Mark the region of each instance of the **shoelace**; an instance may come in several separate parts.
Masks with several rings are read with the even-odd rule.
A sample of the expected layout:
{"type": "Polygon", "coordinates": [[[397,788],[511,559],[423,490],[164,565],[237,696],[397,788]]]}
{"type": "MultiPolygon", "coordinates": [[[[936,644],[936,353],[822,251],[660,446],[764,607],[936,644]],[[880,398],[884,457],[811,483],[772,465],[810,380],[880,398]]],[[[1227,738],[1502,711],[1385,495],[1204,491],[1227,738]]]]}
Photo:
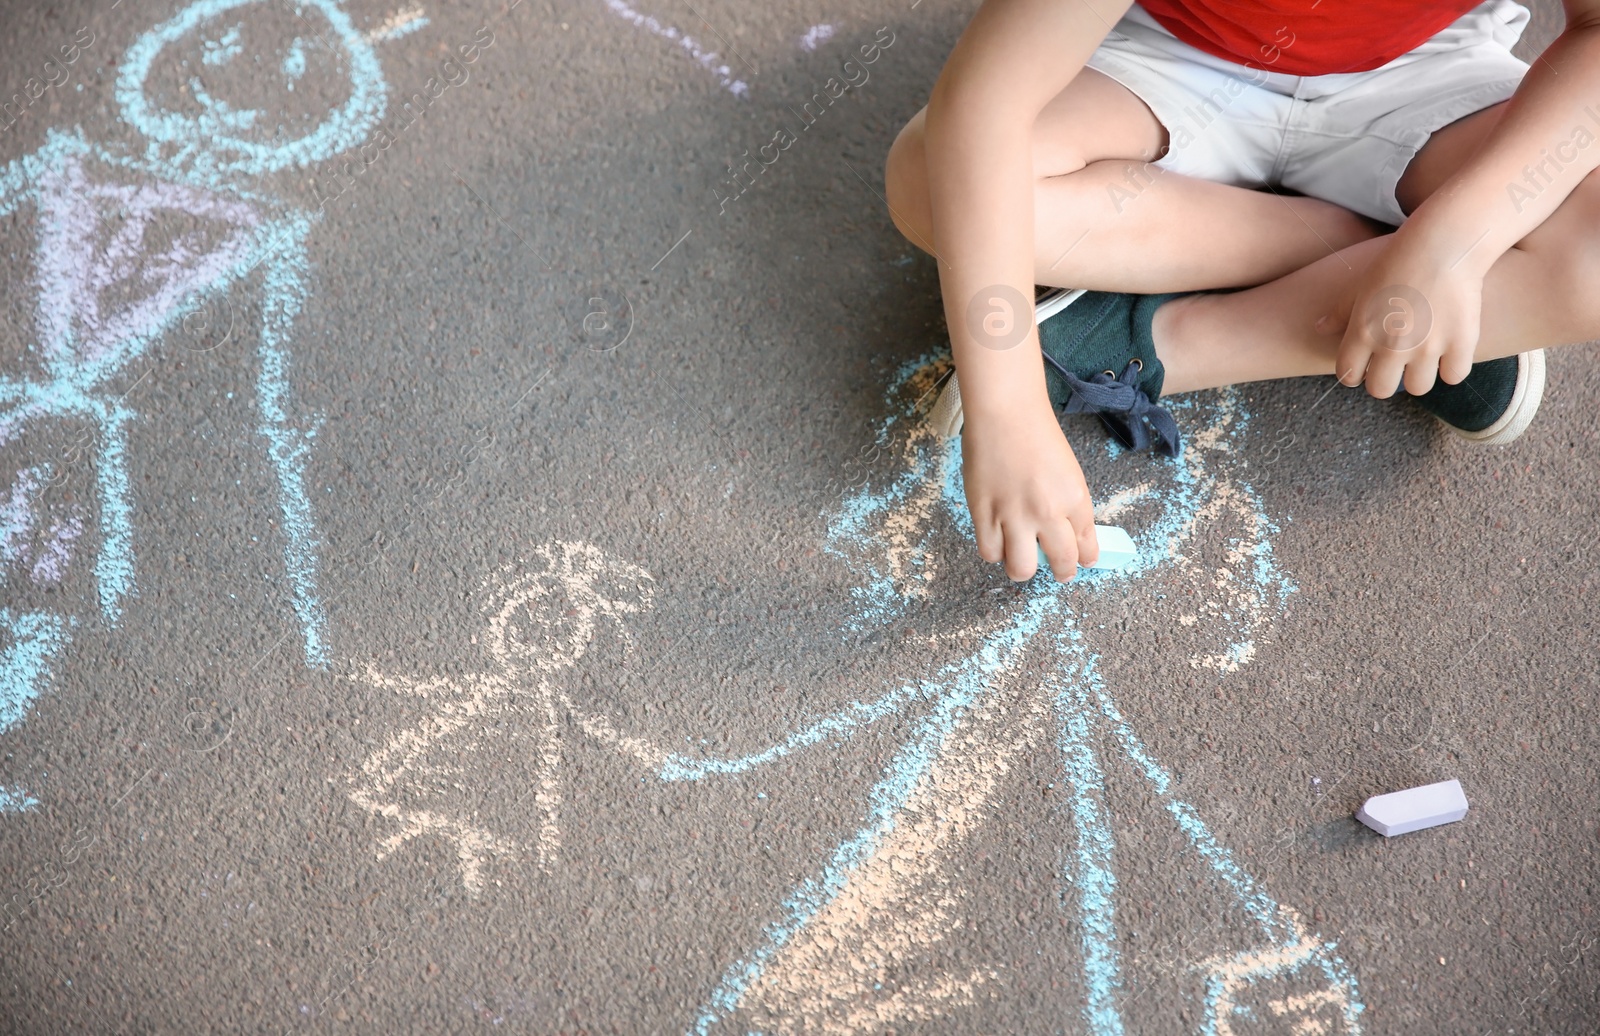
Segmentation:
{"type": "Polygon", "coordinates": [[[1120,375],[1114,378],[1106,372],[1100,372],[1085,381],[1065,369],[1046,353],[1044,357],[1068,383],[1071,394],[1063,410],[1067,414],[1090,413],[1098,415],[1102,422],[1124,447],[1135,450],[1154,448],[1164,456],[1177,457],[1181,444],[1181,437],[1175,421],[1168,410],[1154,402],[1137,383],[1143,366],[1131,360],[1120,375]]]}

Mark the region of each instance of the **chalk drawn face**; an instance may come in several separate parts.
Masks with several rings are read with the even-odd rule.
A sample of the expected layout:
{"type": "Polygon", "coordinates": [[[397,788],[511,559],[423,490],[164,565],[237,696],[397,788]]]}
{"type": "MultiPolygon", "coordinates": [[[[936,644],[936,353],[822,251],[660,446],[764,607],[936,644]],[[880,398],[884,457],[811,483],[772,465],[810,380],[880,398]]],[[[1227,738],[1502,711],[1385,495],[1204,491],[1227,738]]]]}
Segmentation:
{"type": "Polygon", "coordinates": [[[655,584],[648,572],[636,566],[611,558],[589,544],[556,542],[537,549],[545,567],[508,579],[488,607],[488,651],[512,673],[549,673],[572,666],[585,656],[597,637],[616,636],[626,645],[630,639],[625,618],[651,608],[655,584]]]}
{"type": "Polygon", "coordinates": [[[257,174],[321,160],[363,142],[384,110],[384,92],[380,69],[371,47],[340,9],[326,0],[281,3],[270,0],[200,0],[140,37],[127,52],[118,74],[117,98],[127,124],[154,141],[212,153],[218,171],[257,174]]]}

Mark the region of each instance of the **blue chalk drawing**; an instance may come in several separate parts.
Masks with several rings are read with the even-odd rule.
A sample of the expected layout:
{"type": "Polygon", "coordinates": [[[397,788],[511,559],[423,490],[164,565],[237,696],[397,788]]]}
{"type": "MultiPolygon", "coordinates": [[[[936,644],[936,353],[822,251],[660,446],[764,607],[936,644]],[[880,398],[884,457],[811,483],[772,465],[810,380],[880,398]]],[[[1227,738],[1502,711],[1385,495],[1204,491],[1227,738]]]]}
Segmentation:
{"type": "MultiPolygon", "coordinates": [[[[293,328],[309,292],[308,233],[320,213],[296,208],[259,190],[255,177],[324,159],[360,143],[384,114],[387,89],[370,43],[331,0],[300,0],[295,19],[309,34],[289,40],[250,38],[250,9],[272,11],[272,0],[199,0],[138,38],[123,56],[114,90],[124,123],[146,139],[143,152],[93,143],[79,130],[50,132],[42,149],[0,166],[0,217],[31,204],[37,216],[36,334],[22,358],[29,371],[0,375],[0,446],[27,433],[48,440],[63,426],[88,432],[79,449],[93,468],[99,539],[92,576],[104,625],[115,626],[136,586],[136,504],[129,472],[129,432],[139,416],[127,393],[146,356],[184,322],[246,282],[260,281],[255,424],[276,479],[284,568],[308,666],[328,663],[325,614],[318,592],[316,522],[305,480],[318,420],[296,415],[290,381],[293,328]],[[271,52],[278,46],[285,93],[307,73],[308,59],[338,76],[335,106],[303,130],[285,129],[270,96],[228,100],[227,67],[247,49],[271,52]],[[187,95],[151,84],[153,70],[188,69],[187,95]],[[168,240],[153,232],[174,218],[187,229],[168,240]]],[[[37,520],[50,464],[18,472],[0,522],[0,580],[59,584],[69,571],[82,520],[72,513],[50,523],[37,520]]],[[[81,616],[8,609],[0,617],[0,734],[16,726],[36,698],[81,616]]]]}
{"type": "Polygon", "coordinates": [[[362,143],[385,110],[387,90],[376,55],[367,38],[355,29],[344,12],[328,0],[304,0],[296,6],[303,19],[307,8],[321,14],[328,25],[307,43],[302,36],[286,43],[286,89],[302,72],[306,47],[321,47],[330,38],[340,46],[339,63],[351,86],[348,98],[309,133],[286,141],[256,123],[270,121],[275,113],[259,108],[237,111],[219,100],[196,97],[199,111],[167,109],[145,88],[157,58],[168,48],[198,34],[225,13],[253,6],[270,7],[272,0],[200,0],[139,38],[128,50],[119,69],[115,93],[125,122],[150,140],[151,155],[159,154],[158,144],[174,145],[178,152],[163,165],[185,168],[188,175],[219,184],[226,174],[256,175],[324,159],[362,143]]]}
{"type": "Polygon", "coordinates": [[[0,787],[0,813],[13,812],[19,813],[27,811],[39,805],[39,801],[20,789],[9,789],[0,787]]]}
{"type": "MultiPolygon", "coordinates": [[[[52,658],[67,640],[66,623],[60,616],[39,612],[22,612],[0,608],[0,624],[8,633],[9,641],[0,651],[0,731],[9,730],[24,719],[38,693],[52,658]]],[[[39,804],[36,800],[20,789],[0,786],[0,813],[25,811],[39,804]]]]}
{"type": "MultiPolygon", "coordinates": [[[[650,766],[661,781],[696,781],[745,774],[814,746],[844,742],[885,716],[916,717],[902,745],[869,793],[865,822],[789,893],[753,948],[729,965],[710,992],[687,1032],[863,1032],[898,1025],[933,1025],[963,1005],[974,1005],[999,975],[981,968],[934,978],[893,969],[952,934],[962,843],[982,820],[992,791],[1024,751],[1054,742],[1068,793],[1063,904],[1078,921],[1084,1025],[1102,1036],[1126,1033],[1126,962],[1119,944],[1115,821],[1104,798],[1113,762],[1145,786],[1186,842],[1201,880],[1244,918],[1251,944],[1184,963],[1204,993],[1201,1034],[1227,1036],[1238,1022],[1274,1018],[1295,1031],[1359,1033],[1363,1005],[1348,965],[1292,909],[1273,900],[1214,834],[1124,717],[1104,682],[1088,619],[1119,602],[1150,609],[1153,593],[1140,594],[1139,577],[1161,569],[1186,581],[1176,625],[1197,638],[1190,665],[1232,673],[1254,658],[1256,633],[1281,612],[1294,587],[1278,568],[1271,543],[1276,527],[1229,460],[1249,421],[1235,393],[1226,392],[1172,401],[1190,440],[1182,458],[1137,469],[1145,480],[1102,495],[1098,519],[1128,526],[1141,552],[1131,571],[1084,574],[1068,585],[1040,576],[1025,586],[1009,616],[946,635],[968,646],[927,678],[821,717],[751,754],[715,758],[678,752],[618,732],[610,721],[560,699],[581,730],[650,766]],[[1042,653],[1047,665],[1021,668],[1042,653]]],[[[972,529],[962,485],[960,443],[939,441],[908,399],[948,362],[928,356],[902,367],[891,386],[889,414],[877,429],[876,445],[899,461],[882,487],[865,486],[847,497],[830,524],[827,546],[861,576],[846,631],[884,628],[931,591],[952,547],[937,548],[933,536],[953,526],[971,547],[972,529]]]]}

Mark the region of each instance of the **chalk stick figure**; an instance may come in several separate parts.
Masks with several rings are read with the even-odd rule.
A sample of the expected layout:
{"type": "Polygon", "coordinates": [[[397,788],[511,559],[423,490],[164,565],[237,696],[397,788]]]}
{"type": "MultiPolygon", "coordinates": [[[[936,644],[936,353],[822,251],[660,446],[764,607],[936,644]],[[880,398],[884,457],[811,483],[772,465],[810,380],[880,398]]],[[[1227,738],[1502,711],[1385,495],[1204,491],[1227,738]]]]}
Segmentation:
{"type": "MultiPolygon", "coordinates": [[[[19,371],[0,375],[0,443],[35,459],[13,474],[0,539],[0,577],[17,600],[64,581],[84,543],[95,541],[92,579],[100,619],[114,627],[137,586],[135,539],[137,504],[130,474],[130,431],[139,416],[129,387],[150,351],[205,306],[245,282],[259,283],[255,430],[277,482],[277,529],[288,588],[307,665],[326,665],[325,616],[318,594],[316,521],[304,481],[317,422],[294,411],[289,375],[293,325],[308,295],[307,234],[318,215],[263,192],[259,181],[276,171],[324,159],[361,143],[384,112],[386,87],[370,44],[332,0],[303,0],[288,13],[268,0],[199,0],[139,37],[123,55],[115,87],[121,123],[143,139],[144,149],[92,142],[80,131],[51,131],[43,148],[0,167],[0,217],[31,205],[36,219],[35,328],[19,371]],[[93,471],[92,506],[64,508],[43,488],[81,461],[93,471]]],[[[50,604],[0,609],[0,733],[22,720],[85,614],[50,604]]],[[[23,792],[0,790],[0,805],[31,802],[23,792]]]]}
{"type": "Polygon", "coordinates": [[[525,786],[540,819],[534,850],[541,870],[550,871],[561,844],[562,730],[572,702],[559,687],[557,675],[576,667],[599,635],[630,639],[623,619],[651,607],[654,581],[642,568],[609,557],[590,543],[558,541],[540,546],[530,561],[510,567],[492,581],[482,645],[495,664],[487,671],[465,676],[421,679],[385,675],[370,664],[357,671],[354,679],[417,699],[424,713],[418,722],[393,734],[348,777],[350,800],[364,810],[393,822],[398,829],[378,843],[377,856],[381,860],[414,838],[435,837],[454,844],[465,890],[477,897],[485,887],[484,864],[490,856],[518,855],[526,846],[490,829],[469,789],[471,772],[493,757],[498,787],[525,786]],[[520,767],[533,764],[524,781],[515,780],[520,767]]]}

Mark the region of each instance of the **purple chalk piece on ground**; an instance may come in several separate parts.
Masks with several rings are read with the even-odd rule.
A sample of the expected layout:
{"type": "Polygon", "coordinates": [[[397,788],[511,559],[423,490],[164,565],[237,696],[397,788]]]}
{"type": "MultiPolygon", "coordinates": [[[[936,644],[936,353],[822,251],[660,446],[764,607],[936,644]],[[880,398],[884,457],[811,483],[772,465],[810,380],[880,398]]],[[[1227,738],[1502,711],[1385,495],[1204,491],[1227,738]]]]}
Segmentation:
{"type": "Polygon", "coordinates": [[[1468,810],[1468,804],[1458,779],[1376,796],[1368,799],[1356,816],[1359,821],[1385,837],[1389,837],[1458,821],[1464,818],[1468,810]]]}

